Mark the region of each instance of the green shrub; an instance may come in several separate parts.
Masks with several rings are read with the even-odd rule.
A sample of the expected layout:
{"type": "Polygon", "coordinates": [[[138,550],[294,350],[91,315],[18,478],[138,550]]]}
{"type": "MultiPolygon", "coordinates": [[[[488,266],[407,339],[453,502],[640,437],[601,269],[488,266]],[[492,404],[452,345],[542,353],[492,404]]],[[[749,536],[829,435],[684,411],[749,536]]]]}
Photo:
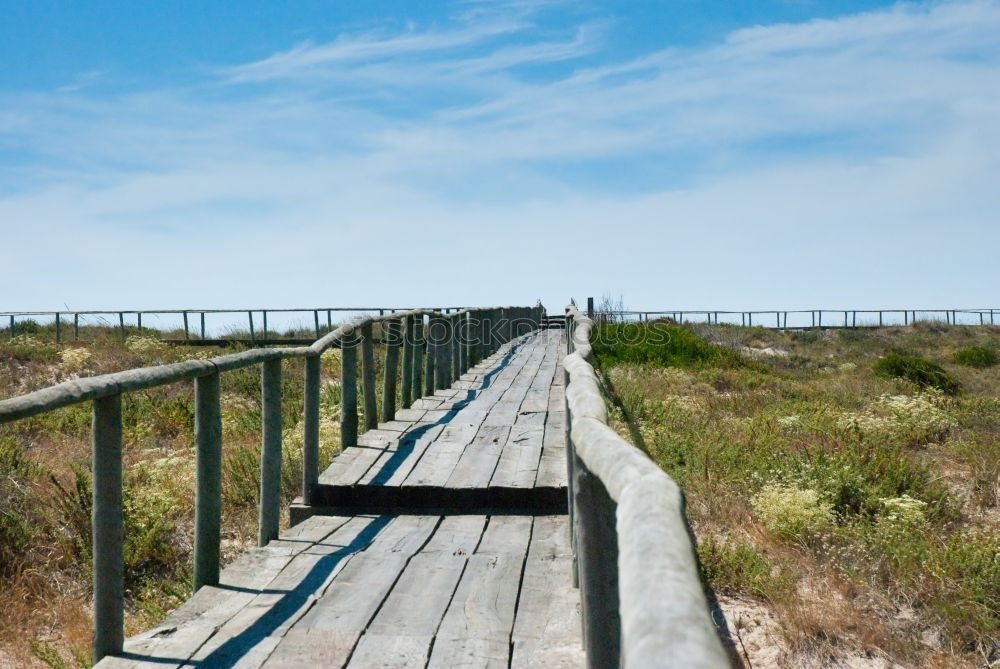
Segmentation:
{"type": "Polygon", "coordinates": [[[39,334],[42,330],[42,326],[35,320],[27,317],[26,319],[16,320],[14,324],[14,335],[30,335],[39,334]]]}
{"type": "Polygon", "coordinates": [[[951,378],[944,369],[934,363],[916,355],[909,355],[896,352],[890,352],[881,358],[872,366],[876,375],[886,378],[900,378],[908,380],[924,388],[931,387],[951,395],[957,394],[959,387],[958,383],[951,378]]]}
{"type": "Polygon", "coordinates": [[[995,350],[981,346],[972,346],[961,349],[957,351],[954,357],[955,362],[962,365],[979,368],[987,368],[995,365],[1000,361],[1000,357],[995,350]]]}
{"type": "Polygon", "coordinates": [[[661,367],[700,368],[710,366],[737,368],[753,366],[733,350],[711,344],[686,328],[661,322],[646,322],[642,323],[608,323],[599,325],[592,338],[594,356],[600,365],[613,365],[626,363],[641,364],[650,364],[661,367]]]}

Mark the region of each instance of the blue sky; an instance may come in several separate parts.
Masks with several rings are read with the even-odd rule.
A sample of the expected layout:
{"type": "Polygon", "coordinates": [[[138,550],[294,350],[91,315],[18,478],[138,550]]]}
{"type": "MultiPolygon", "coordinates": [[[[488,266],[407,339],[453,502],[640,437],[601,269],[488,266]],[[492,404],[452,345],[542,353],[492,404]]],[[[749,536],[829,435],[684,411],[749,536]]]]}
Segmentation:
{"type": "Polygon", "coordinates": [[[510,2],[60,2],[6,3],[0,17],[0,274],[5,286],[0,309],[532,303],[537,297],[556,310],[571,296],[621,294],[629,307],[683,309],[998,306],[997,250],[1000,246],[1000,0],[915,3],[780,1],[510,2]]]}

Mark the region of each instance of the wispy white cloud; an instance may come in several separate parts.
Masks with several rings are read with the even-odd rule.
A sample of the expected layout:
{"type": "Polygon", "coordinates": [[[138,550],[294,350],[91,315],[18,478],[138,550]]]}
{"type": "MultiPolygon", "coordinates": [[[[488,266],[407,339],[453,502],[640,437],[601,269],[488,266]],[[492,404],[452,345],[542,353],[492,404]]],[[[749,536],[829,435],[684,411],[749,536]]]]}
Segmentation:
{"type": "MultiPolygon", "coordinates": [[[[449,248],[448,258],[519,253],[522,267],[544,267],[564,251],[604,255],[601,264],[545,274],[549,295],[619,286],[635,301],[651,305],[668,299],[649,286],[679,282],[688,303],[731,304],[733,286],[763,302],[805,306],[847,290],[871,300],[947,298],[974,289],[986,297],[988,249],[1000,246],[996,217],[1000,201],[989,179],[1000,170],[1000,68],[1000,1],[915,3],[841,18],[741,29],[716,42],[614,59],[612,22],[540,28],[528,6],[505,18],[480,8],[450,23],[344,35],[327,44],[307,43],[256,62],[229,67],[194,87],[141,90],[104,98],[85,89],[33,95],[0,95],[0,151],[21,157],[0,161],[1,266],[40,279],[24,306],[40,307],[39,296],[103,287],[107,292],[160,290],[158,278],[181,260],[236,275],[250,267],[279,267],[289,282],[305,282],[330,270],[347,277],[370,270],[368,248],[381,243],[387,281],[362,298],[378,299],[402,290],[407,302],[448,287],[457,301],[509,300],[508,290],[537,291],[538,273],[457,281],[458,264],[425,262],[420,273],[400,270],[449,248]],[[963,253],[962,272],[931,276],[913,258],[963,253]],[[47,248],[66,271],[49,276],[36,270],[23,248],[47,248]],[[115,264],[142,258],[141,275],[116,284],[115,264]],[[714,265],[712,283],[690,284],[708,261],[714,265]],[[828,279],[843,268],[848,261],[853,273],[839,287],[828,279]],[[90,278],[67,285],[66,273],[90,278]],[[748,278],[747,258],[758,261],[748,278]]],[[[246,291],[269,296],[271,275],[248,277],[246,291]]],[[[224,304],[228,286],[205,297],[224,304]]],[[[174,284],[195,291],[195,277],[174,284]]]]}
{"type": "Polygon", "coordinates": [[[223,73],[235,82],[249,82],[314,76],[323,73],[324,67],[355,64],[360,61],[376,61],[389,58],[410,57],[415,55],[440,54],[459,47],[468,46],[524,30],[528,24],[516,19],[501,20],[491,19],[484,22],[471,24],[457,28],[421,30],[411,27],[399,35],[387,35],[383,32],[369,32],[359,35],[344,35],[330,43],[318,44],[307,41],[285,51],[261,60],[225,69],[223,73]]]}

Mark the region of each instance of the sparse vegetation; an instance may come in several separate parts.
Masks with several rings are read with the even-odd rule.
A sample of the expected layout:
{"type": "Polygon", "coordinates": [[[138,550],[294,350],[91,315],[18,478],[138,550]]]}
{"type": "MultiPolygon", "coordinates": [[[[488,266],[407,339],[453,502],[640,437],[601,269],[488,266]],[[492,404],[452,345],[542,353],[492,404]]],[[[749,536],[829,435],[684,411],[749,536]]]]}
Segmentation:
{"type": "MultiPolygon", "coordinates": [[[[90,403],[83,403],[0,426],[0,593],[8,604],[0,614],[0,666],[89,667],[91,560],[90,403]]],[[[194,499],[193,390],[189,382],[126,394],[123,398],[125,549],[127,604],[126,632],[132,634],[149,627],[190,596],[194,499]]],[[[124,339],[112,328],[82,328],[80,341],[57,347],[51,327],[20,321],[14,339],[0,339],[0,398],[15,396],[68,379],[132,368],[229,353],[234,350],[161,344],[155,331],[145,329],[124,339]]],[[[260,371],[254,367],[223,374],[223,559],[228,562],[255,542],[260,449],[260,371]]],[[[302,362],[291,360],[283,364],[283,446],[282,491],[287,502],[298,493],[301,479],[302,362]]],[[[339,450],[339,365],[336,352],[328,352],[322,360],[321,431],[321,466],[339,450]]]]}
{"type": "Polygon", "coordinates": [[[775,618],[784,638],[787,666],[810,666],[857,657],[883,657],[908,667],[977,667],[1000,656],[1000,377],[993,368],[959,364],[958,351],[974,348],[997,350],[1000,328],[929,325],[865,330],[778,332],[719,325],[606,324],[601,329],[630,327],[630,338],[595,346],[597,364],[620,432],[646,451],[684,488],[705,582],[726,605],[750,601],[775,618]],[[657,352],[648,343],[631,349],[627,341],[642,341],[642,329],[666,330],[674,343],[657,352]]]}

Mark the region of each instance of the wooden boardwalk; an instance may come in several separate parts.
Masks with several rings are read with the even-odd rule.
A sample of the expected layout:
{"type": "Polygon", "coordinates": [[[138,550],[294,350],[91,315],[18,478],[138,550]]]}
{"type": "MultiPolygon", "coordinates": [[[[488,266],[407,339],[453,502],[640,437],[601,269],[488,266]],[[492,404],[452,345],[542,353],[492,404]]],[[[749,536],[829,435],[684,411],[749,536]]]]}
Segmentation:
{"type": "Polygon", "coordinates": [[[583,667],[579,594],[572,586],[566,495],[565,423],[561,331],[542,331],[514,340],[461,377],[453,387],[420,400],[359,438],[359,444],[340,454],[320,477],[316,506],[292,508],[293,527],[267,546],[249,551],[222,572],[218,586],[206,586],[158,626],[126,641],[123,655],[105,658],[98,667],[583,667]]]}

